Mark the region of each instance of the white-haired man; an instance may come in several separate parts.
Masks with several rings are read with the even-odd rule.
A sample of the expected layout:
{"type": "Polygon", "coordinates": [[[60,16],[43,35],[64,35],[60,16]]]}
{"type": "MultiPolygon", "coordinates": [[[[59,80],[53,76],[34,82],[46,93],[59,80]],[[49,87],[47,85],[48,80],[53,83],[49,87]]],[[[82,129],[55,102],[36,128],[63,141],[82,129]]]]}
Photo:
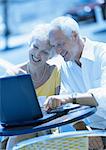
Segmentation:
{"type": "Polygon", "coordinates": [[[105,110],[106,104],[106,45],[105,43],[92,41],[87,38],[85,38],[81,37],[78,23],[73,19],[69,17],[62,16],[55,19],[51,22],[51,28],[49,34],[50,43],[54,49],[55,49],[57,54],[59,54],[64,58],[65,62],[62,66],[61,73],[61,93],[66,93],[70,94],[70,96],[64,95],[63,97],[57,96],[53,96],[48,98],[45,104],[46,105],[46,109],[51,109],[55,106],[56,107],[64,103],[70,102],[97,106],[98,102],[98,106],[96,114],[92,115],[90,118],[91,123],[90,125],[95,128],[103,129],[106,128],[106,108],[105,110]],[[92,97],[93,96],[94,96],[97,102],[97,104],[92,97]],[[74,99],[72,98],[73,93],[74,95],[74,99]],[[76,94],[76,93],[80,93],[81,94],[76,94]]]}

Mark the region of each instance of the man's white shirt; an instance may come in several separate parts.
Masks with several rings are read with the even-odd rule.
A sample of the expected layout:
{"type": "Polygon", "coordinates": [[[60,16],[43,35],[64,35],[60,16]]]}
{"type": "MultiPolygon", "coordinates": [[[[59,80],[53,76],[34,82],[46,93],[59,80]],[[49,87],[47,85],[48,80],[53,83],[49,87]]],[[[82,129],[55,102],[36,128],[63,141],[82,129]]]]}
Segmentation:
{"type": "MultiPolygon", "coordinates": [[[[81,65],[81,67],[76,64],[76,63],[71,61],[65,62],[62,64],[61,71],[61,92],[62,94],[65,93],[69,94],[75,92],[79,93],[83,93],[87,92],[89,93],[93,93],[99,105],[97,109],[96,115],[98,116],[100,116],[100,120],[105,121],[105,124],[103,122],[103,126],[105,125],[105,129],[106,127],[106,44],[101,42],[90,41],[90,40],[86,38],[86,40],[82,55],[80,59],[81,65]]],[[[92,115],[92,119],[94,117],[93,122],[95,123],[96,120],[97,123],[97,117],[94,115],[92,115]]],[[[97,126],[95,127],[99,127],[99,125],[95,124],[97,126]]]]}

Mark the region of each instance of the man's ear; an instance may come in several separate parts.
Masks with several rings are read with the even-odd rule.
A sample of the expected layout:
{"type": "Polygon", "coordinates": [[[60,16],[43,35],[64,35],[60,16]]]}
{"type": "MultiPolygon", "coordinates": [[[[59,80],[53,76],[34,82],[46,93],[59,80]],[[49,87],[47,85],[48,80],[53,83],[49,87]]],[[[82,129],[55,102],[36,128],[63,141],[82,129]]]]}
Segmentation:
{"type": "Polygon", "coordinates": [[[78,39],[78,33],[77,33],[74,31],[72,31],[72,38],[74,41],[78,39]]]}

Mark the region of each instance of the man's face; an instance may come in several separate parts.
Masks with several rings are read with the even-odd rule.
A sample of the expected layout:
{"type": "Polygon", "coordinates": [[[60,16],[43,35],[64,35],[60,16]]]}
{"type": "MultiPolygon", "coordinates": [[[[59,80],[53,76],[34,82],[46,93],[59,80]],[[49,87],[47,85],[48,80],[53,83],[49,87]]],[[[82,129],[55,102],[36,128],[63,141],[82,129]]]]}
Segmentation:
{"type": "Polygon", "coordinates": [[[50,52],[51,47],[50,46],[48,43],[48,41],[40,41],[38,40],[35,44],[34,40],[33,43],[32,43],[29,51],[29,55],[30,63],[36,66],[37,67],[45,64],[48,59],[50,52]]]}
{"type": "Polygon", "coordinates": [[[71,37],[69,38],[60,30],[56,29],[56,30],[51,31],[49,35],[50,42],[51,46],[55,48],[57,54],[60,54],[64,59],[66,61],[74,60],[76,56],[76,48],[75,44],[76,46],[75,41],[74,43],[71,37]]]}

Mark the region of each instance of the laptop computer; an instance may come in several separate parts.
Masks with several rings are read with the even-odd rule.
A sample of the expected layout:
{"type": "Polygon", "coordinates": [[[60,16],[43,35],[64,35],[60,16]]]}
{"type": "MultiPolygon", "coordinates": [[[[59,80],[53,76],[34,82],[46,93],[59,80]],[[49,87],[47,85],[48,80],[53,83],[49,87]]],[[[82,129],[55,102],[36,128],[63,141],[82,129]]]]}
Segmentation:
{"type": "Polygon", "coordinates": [[[0,124],[6,127],[27,125],[29,124],[33,124],[34,122],[34,125],[42,124],[43,123],[54,119],[67,113],[69,108],[66,110],[65,108],[65,111],[56,111],[50,114],[43,114],[39,104],[35,89],[34,88],[32,80],[30,74],[22,74],[24,75],[19,75],[4,77],[0,78],[0,124]]]}
{"type": "Polygon", "coordinates": [[[39,104],[37,97],[32,81],[31,77],[29,74],[26,74],[22,75],[11,76],[0,78],[0,123],[4,126],[11,126],[22,125],[26,125],[32,123],[37,123],[37,125],[45,122],[55,118],[57,117],[57,114],[51,114],[43,115],[42,111],[39,104]]]}

